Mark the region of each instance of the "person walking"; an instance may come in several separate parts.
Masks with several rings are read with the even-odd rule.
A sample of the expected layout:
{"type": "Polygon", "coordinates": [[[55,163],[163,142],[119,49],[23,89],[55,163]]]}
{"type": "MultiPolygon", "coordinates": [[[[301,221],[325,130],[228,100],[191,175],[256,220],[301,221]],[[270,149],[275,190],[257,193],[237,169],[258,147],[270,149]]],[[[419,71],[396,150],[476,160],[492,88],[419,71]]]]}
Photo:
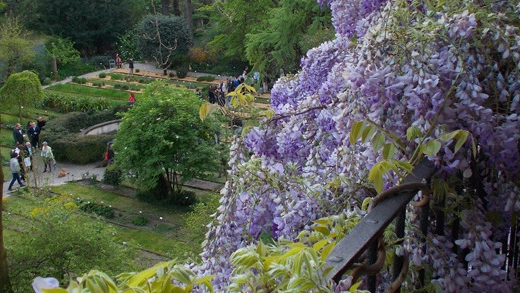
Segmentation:
{"type": "Polygon", "coordinates": [[[19,173],[21,169],[18,159],[18,153],[14,152],[13,151],[11,156],[10,163],[10,169],[12,173],[12,179],[9,185],[8,190],[8,191],[12,191],[12,187],[15,181],[17,181],[20,186],[20,187],[24,187],[25,185],[21,182],[19,173]]]}
{"type": "Polygon", "coordinates": [[[49,172],[52,172],[52,163],[54,159],[54,158],[51,147],[49,146],[48,146],[47,142],[43,142],[42,144],[42,148],[41,155],[43,159],[44,163],[44,171],[42,172],[46,172],[47,171],[47,167],[49,167],[49,172]]]}
{"type": "Polygon", "coordinates": [[[129,75],[132,76],[133,74],[134,68],[134,64],[133,57],[130,57],[129,62],[128,60],[129,68],[129,75]]]}

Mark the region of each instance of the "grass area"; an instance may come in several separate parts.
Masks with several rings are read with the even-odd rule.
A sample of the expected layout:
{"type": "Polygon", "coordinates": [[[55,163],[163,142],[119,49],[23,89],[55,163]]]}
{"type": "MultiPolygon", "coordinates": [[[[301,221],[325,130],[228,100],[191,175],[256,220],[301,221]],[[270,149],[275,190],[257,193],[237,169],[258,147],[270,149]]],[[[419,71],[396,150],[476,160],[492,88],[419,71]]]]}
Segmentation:
{"type": "MultiPolygon", "coordinates": [[[[196,231],[187,227],[186,219],[192,212],[192,208],[182,207],[170,207],[151,205],[126,196],[103,190],[95,186],[83,185],[77,182],[59,186],[48,187],[54,194],[65,193],[84,201],[90,201],[106,207],[110,206],[115,207],[114,218],[104,219],[116,229],[116,239],[135,248],[139,248],[172,258],[183,260],[189,257],[196,257],[201,251],[201,243],[204,238],[205,228],[196,231]],[[137,217],[145,217],[148,221],[146,225],[138,226],[131,222],[137,217]]],[[[31,220],[29,216],[34,208],[42,205],[45,199],[43,195],[36,197],[23,195],[9,197],[4,203],[4,211],[15,216],[11,216],[5,223],[6,230],[14,239],[10,240],[9,245],[15,245],[17,237],[24,236],[18,232],[25,222],[31,220]]],[[[203,202],[217,201],[219,195],[212,192],[199,191],[198,199],[203,202]]],[[[209,215],[216,211],[209,211],[202,213],[198,213],[199,217],[196,222],[208,223],[212,220],[209,215]]],[[[85,221],[91,219],[93,215],[85,215],[85,221]]]]}
{"type": "Polygon", "coordinates": [[[126,100],[128,97],[128,92],[111,89],[106,89],[77,84],[57,84],[46,89],[55,92],[60,92],[71,93],[84,96],[97,97],[103,97],[111,99],[122,100],[126,100]]]}

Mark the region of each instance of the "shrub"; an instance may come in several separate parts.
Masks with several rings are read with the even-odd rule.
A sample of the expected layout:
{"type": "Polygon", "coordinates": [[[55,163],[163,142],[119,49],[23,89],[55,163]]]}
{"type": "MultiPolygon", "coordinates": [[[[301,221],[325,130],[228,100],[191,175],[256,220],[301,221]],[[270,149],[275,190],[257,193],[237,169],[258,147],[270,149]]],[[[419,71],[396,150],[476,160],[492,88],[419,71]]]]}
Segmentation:
{"type": "Polygon", "coordinates": [[[214,81],[215,79],[215,77],[211,75],[207,75],[205,76],[201,76],[197,78],[197,81],[214,81]]]}
{"type": "Polygon", "coordinates": [[[106,78],[107,74],[103,72],[99,74],[99,78],[106,78]]]}
{"type": "Polygon", "coordinates": [[[52,82],[51,78],[47,77],[45,77],[42,83],[42,85],[50,85],[52,82]]]}
{"type": "Polygon", "coordinates": [[[121,84],[115,84],[114,87],[114,89],[120,89],[121,88],[121,84]]]}
{"type": "Polygon", "coordinates": [[[95,71],[98,69],[94,66],[88,63],[86,63],[82,61],[78,61],[76,62],[69,63],[62,65],[60,65],[60,67],[58,71],[59,79],[63,79],[69,76],[76,76],[95,71]]]}
{"type": "Polygon", "coordinates": [[[135,71],[137,73],[141,72],[140,71],[140,69],[136,68],[135,71]]]}
{"type": "Polygon", "coordinates": [[[121,90],[129,90],[129,86],[127,85],[122,85],[121,88],[121,90]]]}
{"type": "Polygon", "coordinates": [[[103,183],[108,184],[114,186],[119,186],[120,182],[121,182],[122,172],[121,170],[114,168],[112,166],[105,168],[105,171],[103,179],[103,183]]]}
{"type": "Polygon", "coordinates": [[[75,95],[74,94],[45,92],[45,96],[42,102],[42,106],[54,109],[55,111],[63,113],[74,112],[78,111],[83,112],[102,111],[108,109],[110,106],[110,100],[103,98],[95,98],[95,99],[83,96],[75,95]]]}
{"type": "Polygon", "coordinates": [[[88,201],[80,200],[82,199],[78,199],[77,198],[76,203],[77,204],[79,209],[84,212],[87,213],[98,215],[107,218],[113,218],[114,216],[114,209],[111,207],[106,206],[88,201]]]}
{"type": "Polygon", "coordinates": [[[170,78],[174,77],[176,75],[172,72],[170,72],[169,75],[170,78]]]}
{"type": "Polygon", "coordinates": [[[79,83],[79,77],[75,76],[73,76],[71,80],[71,81],[75,83],[79,83]]]}
{"type": "Polygon", "coordinates": [[[132,224],[136,225],[137,226],[144,226],[148,223],[148,219],[146,217],[142,216],[137,216],[132,219],[132,224]]]}
{"type": "Polygon", "coordinates": [[[109,76],[111,76],[111,80],[123,80],[124,78],[122,74],[116,73],[110,73],[109,76]]]}
{"type": "Polygon", "coordinates": [[[177,76],[179,78],[185,78],[187,75],[188,71],[188,67],[182,67],[176,70],[177,76]]]}

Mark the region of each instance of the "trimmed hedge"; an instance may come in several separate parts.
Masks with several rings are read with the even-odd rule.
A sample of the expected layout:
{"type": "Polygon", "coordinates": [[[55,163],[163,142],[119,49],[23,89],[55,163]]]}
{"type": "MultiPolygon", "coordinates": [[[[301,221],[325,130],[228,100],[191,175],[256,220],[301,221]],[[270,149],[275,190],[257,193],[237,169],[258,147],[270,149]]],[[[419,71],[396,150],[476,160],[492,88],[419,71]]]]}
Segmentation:
{"type": "Polygon", "coordinates": [[[113,139],[113,134],[89,135],[87,136],[79,135],[80,130],[85,129],[93,125],[120,118],[115,113],[126,111],[128,105],[121,105],[108,111],[100,112],[90,115],[83,112],[75,112],[67,113],[55,119],[48,121],[40,137],[42,141],[47,141],[52,148],[54,156],[58,160],[65,160],[73,163],[84,164],[103,160],[107,143],[113,139]]]}
{"type": "Polygon", "coordinates": [[[210,82],[215,80],[215,77],[211,75],[207,75],[205,76],[201,76],[197,78],[197,81],[205,81],[210,82]]]}

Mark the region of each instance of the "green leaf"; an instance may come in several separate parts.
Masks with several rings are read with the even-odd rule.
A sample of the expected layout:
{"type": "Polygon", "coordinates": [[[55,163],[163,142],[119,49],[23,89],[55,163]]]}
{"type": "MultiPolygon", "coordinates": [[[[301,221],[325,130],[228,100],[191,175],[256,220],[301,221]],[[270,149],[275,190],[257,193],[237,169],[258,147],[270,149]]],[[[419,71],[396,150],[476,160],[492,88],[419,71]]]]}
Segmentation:
{"type": "Polygon", "coordinates": [[[442,145],[441,144],[438,140],[430,140],[426,145],[423,151],[424,154],[429,155],[436,155],[439,151],[442,145]]]}
{"type": "Polygon", "coordinates": [[[42,292],[47,293],[68,293],[68,291],[64,289],[60,288],[53,288],[49,289],[42,289],[42,292]]]}
{"type": "Polygon", "coordinates": [[[422,136],[422,133],[420,129],[416,126],[412,126],[407,129],[406,136],[407,140],[410,141],[422,136]]]}
{"type": "Polygon", "coordinates": [[[332,251],[336,244],[333,242],[324,247],[321,253],[321,260],[325,260],[330,252],[332,251]]]}
{"type": "Polygon", "coordinates": [[[362,134],[361,139],[362,137],[362,142],[364,143],[369,139],[371,138],[375,131],[375,127],[371,125],[367,125],[363,131],[362,134]]]}
{"type": "Polygon", "coordinates": [[[394,145],[395,144],[390,143],[386,143],[383,149],[383,158],[384,160],[388,160],[392,159],[395,153],[396,149],[394,145]]]}
{"type": "Polygon", "coordinates": [[[145,282],[150,278],[154,276],[159,267],[163,267],[163,268],[167,266],[167,262],[162,262],[164,263],[159,263],[152,267],[138,273],[133,276],[127,281],[127,285],[130,287],[137,287],[141,284],[145,282]]]}
{"type": "Polygon", "coordinates": [[[319,232],[325,236],[329,235],[330,234],[330,230],[326,227],[322,226],[316,226],[312,228],[314,229],[314,230],[318,232],[319,232]]]}
{"type": "Polygon", "coordinates": [[[378,152],[383,146],[385,142],[385,135],[381,133],[377,133],[373,138],[372,142],[374,150],[374,152],[378,152]]]}
{"type": "Polygon", "coordinates": [[[356,121],[352,127],[350,134],[350,142],[351,144],[355,144],[359,137],[359,135],[365,124],[364,121],[356,121]]]}
{"type": "Polygon", "coordinates": [[[384,183],[383,179],[383,175],[389,170],[384,167],[384,166],[383,162],[379,162],[373,166],[369,173],[369,180],[373,182],[374,183],[374,187],[379,194],[383,189],[383,185],[384,183]]]}
{"type": "Polygon", "coordinates": [[[328,239],[323,239],[323,240],[316,242],[313,246],[313,248],[317,251],[318,251],[324,247],[328,242],[328,239]]]}
{"type": "Polygon", "coordinates": [[[362,205],[362,209],[366,211],[367,209],[368,211],[368,207],[373,198],[369,197],[367,197],[363,200],[362,205]]]}
{"type": "Polygon", "coordinates": [[[467,140],[469,133],[470,132],[459,130],[456,136],[457,142],[454,149],[454,153],[457,153],[467,140]]]}

